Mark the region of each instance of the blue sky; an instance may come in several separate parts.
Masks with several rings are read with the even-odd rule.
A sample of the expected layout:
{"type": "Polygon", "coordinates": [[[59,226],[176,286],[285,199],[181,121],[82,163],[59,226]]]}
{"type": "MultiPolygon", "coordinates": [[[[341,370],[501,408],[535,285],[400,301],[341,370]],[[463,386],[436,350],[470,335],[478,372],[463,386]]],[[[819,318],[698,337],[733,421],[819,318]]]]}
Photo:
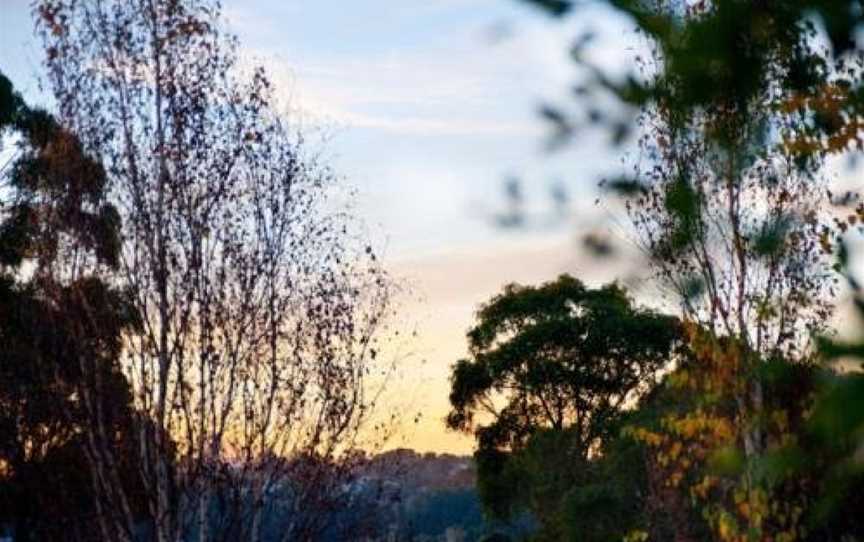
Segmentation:
{"type": "MultiPolygon", "coordinates": [[[[350,185],[359,189],[362,214],[377,231],[391,256],[397,257],[502,239],[502,233],[489,217],[502,207],[503,179],[513,175],[525,180],[527,202],[543,209],[548,205],[550,185],[564,183],[574,195],[587,197],[598,177],[616,166],[603,140],[582,141],[567,154],[551,156],[541,150],[544,128],[535,111],[542,100],[564,100],[575,74],[566,49],[580,23],[564,26],[513,0],[365,0],[353,2],[321,2],[294,0],[226,0],[223,12],[231,29],[239,35],[245,60],[266,65],[285,103],[311,131],[322,126],[328,137],[325,153],[350,185]]],[[[29,0],[3,0],[0,66],[31,101],[41,101],[35,77],[40,72],[40,54],[29,16],[29,0]]],[[[587,24],[609,26],[610,14],[586,12],[587,24]]]]}
{"type": "Polygon", "coordinates": [[[588,142],[567,155],[551,156],[541,151],[544,129],[535,112],[541,100],[563,98],[574,79],[573,66],[567,57],[567,46],[574,33],[573,26],[565,27],[516,2],[504,0],[428,0],[424,1],[366,0],[358,2],[227,1],[224,12],[252,59],[265,63],[291,106],[316,122],[325,124],[332,138],[327,147],[339,171],[360,190],[363,211],[372,225],[379,225],[391,255],[398,257],[445,247],[462,247],[502,237],[488,217],[501,205],[502,179],[513,174],[526,179],[528,200],[546,206],[550,184],[564,180],[573,192],[590,190],[598,175],[613,166],[603,141],[588,142]]]}
{"type": "Polygon", "coordinates": [[[472,439],[444,431],[449,365],[465,354],[464,333],[471,324],[475,307],[510,281],[539,282],[567,270],[598,281],[611,279],[574,248],[574,237],[603,220],[603,213],[593,206],[597,177],[617,169],[617,158],[603,139],[583,140],[558,156],[543,151],[545,128],[535,111],[545,100],[566,102],[576,74],[567,53],[569,43],[584,25],[608,27],[615,42],[600,42],[594,52],[597,59],[621,60],[621,31],[629,27],[601,10],[584,11],[582,20],[564,26],[512,0],[459,0],[320,2],[227,1],[226,14],[251,58],[264,62],[297,118],[314,125],[324,125],[332,136],[326,148],[338,171],[359,190],[359,210],[382,245],[393,272],[412,286],[415,296],[405,302],[402,325],[418,327],[418,338],[401,348],[398,383],[390,398],[395,407],[425,413],[418,425],[405,427],[398,443],[422,449],[470,452],[472,439]],[[499,229],[490,216],[502,209],[504,178],[511,176],[523,178],[529,212],[540,214],[550,209],[549,187],[563,182],[574,204],[565,221],[517,232],[499,229]]]}
{"type": "MultiPolygon", "coordinates": [[[[598,282],[615,279],[615,270],[601,271],[573,247],[580,233],[601,226],[606,213],[593,205],[598,177],[617,171],[618,157],[602,138],[585,137],[561,154],[550,155],[543,150],[544,127],[535,112],[542,101],[565,102],[577,75],[567,55],[569,43],[582,27],[599,28],[601,38],[590,53],[609,67],[625,63],[627,41],[635,42],[630,25],[600,8],[588,8],[565,26],[513,0],[364,0],[333,2],[289,0],[224,0],[224,14],[231,30],[240,37],[244,62],[264,64],[271,73],[284,108],[308,133],[327,135],[322,151],[340,175],[358,192],[357,209],[395,274],[412,284],[413,297],[405,305],[405,325],[419,329],[418,344],[407,345],[400,372],[413,400],[403,408],[425,411],[423,421],[405,433],[403,443],[426,450],[469,451],[471,440],[443,432],[448,366],[464,353],[464,337],[476,305],[496,292],[505,281],[540,282],[566,270],[598,282]],[[551,186],[565,185],[572,205],[562,220],[518,231],[503,230],[490,218],[504,207],[504,179],[513,176],[523,179],[529,213],[546,216],[551,186]]],[[[40,55],[29,15],[29,0],[0,0],[0,67],[31,102],[44,101],[36,84],[40,55]]]]}

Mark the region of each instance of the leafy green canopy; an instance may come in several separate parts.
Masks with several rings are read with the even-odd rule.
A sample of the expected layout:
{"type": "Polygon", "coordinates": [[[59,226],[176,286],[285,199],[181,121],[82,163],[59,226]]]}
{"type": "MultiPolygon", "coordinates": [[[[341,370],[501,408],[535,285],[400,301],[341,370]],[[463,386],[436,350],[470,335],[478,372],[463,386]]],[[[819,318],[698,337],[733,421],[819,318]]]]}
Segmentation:
{"type": "MultiPolygon", "coordinates": [[[[627,407],[652,388],[661,369],[670,363],[680,339],[680,327],[676,319],[633,306],[625,290],[615,283],[593,290],[568,274],[536,287],[510,284],[476,313],[478,322],[468,333],[470,358],[458,361],[452,368],[450,401],[452,408],[446,422],[451,429],[473,432],[477,439],[478,486],[485,508],[494,516],[507,517],[525,506],[546,526],[556,522],[567,495],[580,499],[572,490],[597,481],[595,474],[604,469],[597,462],[605,442],[615,438],[627,407]]],[[[550,536],[562,535],[560,530],[549,528],[550,536]]]]}
{"type": "Polygon", "coordinates": [[[577,427],[579,445],[585,455],[604,433],[604,429],[626,403],[648,387],[657,371],[669,362],[671,350],[678,338],[678,328],[673,318],[634,307],[622,288],[614,284],[597,289],[586,288],[578,279],[563,274],[558,280],[535,287],[510,285],[477,312],[478,324],[468,332],[470,358],[458,361],[453,368],[450,399],[452,409],[446,421],[452,429],[475,431],[482,448],[516,448],[538,429],[577,427]],[[489,423],[475,424],[480,413],[492,417],[489,423]]]}
{"type": "MultiPolygon", "coordinates": [[[[620,119],[594,114],[602,122],[609,120],[616,143],[635,128],[642,128],[640,148],[657,151],[649,156],[660,166],[653,178],[664,182],[654,191],[641,180],[619,179],[607,185],[631,199],[644,194],[660,202],[641,216],[664,221],[662,233],[669,233],[660,260],[676,267],[694,241],[706,240],[708,248],[721,244],[702,234],[710,208],[693,188],[701,180],[706,195],[727,186],[730,224],[748,218],[729,203],[757,201],[759,211],[764,201],[779,211],[790,197],[774,187],[793,182],[795,207],[817,206],[819,181],[828,155],[862,147],[862,82],[860,32],[864,10],[859,0],[708,0],[681,2],[674,0],[609,0],[606,4],[630,18],[649,44],[653,64],[624,80],[611,80],[605,66],[588,66],[594,85],[581,86],[578,95],[592,98],[593,90],[608,91],[633,108],[620,119]],[[726,174],[709,162],[718,156],[729,166],[726,174]],[[785,164],[779,177],[764,165],[785,164]],[[777,198],[752,198],[773,191],[777,198]],[[671,173],[686,172],[683,183],[671,173]],[[751,194],[738,199],[734,192],[751,194]]],[[[814,394],[798,393],[784,403],[779,389],[757,378],[766,365],[761,355],[752,357],[759,371],[735,371],[735,357],[717,365],[729,374],[737,410],[735,447],[747,451],[746,475],[741,480],[725,481],[717,486],[740,500],[726,509],[717,494],[706,496],[707,516],[738,514],[747,534],[739,537],[726,521],[717,522],[716,538],[725,540],[794,539],[780,530],[776,510],[809,508],[828,491],[835,503],[824,508],[849,521],[857,501],[861,464],[862,421],[860,373],[832,374],[814,394]],[[760,479],[760,470],[773,459],[772,471],[785,472],[785,490],[760,479]],[[752,501],[739,507],[741,495],[762,495],[769,489],[772,519],[752,501]],[[807,420],[776,415],[802,408],[807,420]],[[767,433],[769,413],[784,423],[767,433]],[[775,453],[775,438],[784,444],[775,453]]],[[[820,273],[821,262],[834,251],[833,241],[861,222],[862,207],[851,193],[835,201],[840,215],[847,206],[849,215],[824,228],[806,213],[781,212],[766,216],[758,228],[733,228],[734,249],[719,257],[712,254],[695,269],[714,272],[714,266],[739,267],[737,286],[740,324],[725,333],[745,337],[746,330],[765,329],[762,322],[781,315],[776,343],[788,345],[796,340],[785,329],[783,313],[800,320],[808,310],[815,321],[828,319],[822,311],[827,298],[822,282],[832,277],[820,273]],[[781,263],[789,294],[769,304],[762,299],[769,291],[751,279],[771,261],[781,263]],[[797,226],[801,216],[813,223],[816,233],[797,226]],[[754,299],[759,301],[755,315],[749,318],[745,309],[754,299]],[[822,307],[808,308],[809,297],[822,307]]],[[[821,357],[861,356],[860,345],[824,341],[821,357]]],[[[687,291],[703,291],[712,312],[726,318],[710,276],[687,291]]],[[[575,11],[582,2],[531,0],[557,18],[575,11]]],[[[836,537],[823,537],[812,530],[802,539],[823,540],[851,536],[858,527],[852,519],[836,537]]],[[[670,464],[695,465],[693,449],[664,458],[670,464]]],[[[557,126],[578,124],[568,116],[543,113],[557,126]]],[[[714,391],[694,391],[692,395],[708,400],[714,391]]],[[[681,450],[681,435],[673,435],[673,450],[681,450]]],[[[808,373],[803,380],[812,386],[818,375],[808,373]]],[[[584,64],[578,48],[574,46],[574,60],[584,64]]],[[[853,278],[850,285],[860,300],[860,290],[853,278]]],[[[807,327],[807,333],[825,331],[821,326],[807,327]]],[[[784,371],[799,370],[784,359],[784,371]]]]}

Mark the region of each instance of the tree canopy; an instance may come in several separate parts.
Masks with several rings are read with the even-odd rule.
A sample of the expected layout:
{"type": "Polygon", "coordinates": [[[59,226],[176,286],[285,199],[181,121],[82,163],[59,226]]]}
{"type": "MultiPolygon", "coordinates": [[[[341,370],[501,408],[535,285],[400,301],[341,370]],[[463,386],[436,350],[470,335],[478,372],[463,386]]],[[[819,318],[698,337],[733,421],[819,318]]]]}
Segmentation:
{"type": "MultiPolygon", "coordinates": [[[[617,425],[627,408],[635,405],[641,395],[651,390],[662,369],[671,365],[681,336],[678,320],[634,305],[623,288],[614,283],[593,290],[567,274],[537,287],[511,284],[477,311],[477,323],[467,334],[471,358],[458,361],[452,368],[450,401],[452,408],[447,420],[449,428],[474,433],[478,443],[479,488],[488,510],[507,517],[520,501],[516,494],[536,490],[520,484],[517,465],[528,465],[554,449],[562,470],[547,466],[548,481],[553,484],[544,490],[551,495],[577,477],[606,440],[615,437],[617,425]]],[[[543,512],[538,506],[529,506],[533,511],[543,512]]]]}
{"type": "Polygon", "coordinates": [[[6,189],[0,210],[0,384],[0,484],[1,520],[14,522],[16,540],[68,537],[79,541],[93,538],[86,525],[107,504],[95,486],[122,486],[133,495],[133,514],[140,514],[143,506],[137,496],[136,457],[131,448],[134,411],[129,387],[120,369],[121,336],[137,325],[136,313],[123,293],[91,275],[82,275],[69,282],[59,282],[50,271],[60,253],[76,252],[81,260],[89,258],[108,266],[117,264],[117,214],[104,200],[105,173],[100,163],[85,152],[79,140],[45,111],[30,108],[14,90],[10,81],[0,72],[0,134],[9,138],[16,148],[3,174],[6,189]],[[124,465],[121,478],[91,478],[90,468],[98,449],[103,449],[124,465]],[[45,490],[55,486],[56,495],[45,490]]]}
{"type": "MultiPolygon", "coordinates": [[[[295,497],[323,514],[285,514],[283,539],[302,538],[324,518],[325,503],[338,492],[338,484],[317,484],[327,474],[348,472],[359,440],[378,437],[361,433],[377,395],[368,388],[371,373],[389,370],[377,362],[378,342],[389,311],[389,280],[354,215],[335,199],[339,179],[282,114],[266,71],[244,64],[237,39],[226,31],[220,3],[212,0],[87,0],[73,2],[33,1],[37,36],[42,40],[47,85],[58,107],[58,119],[76,133],[84,149],[104,162],[106,198],[116,210],[120,230],[116,267],[107,269],[67,253],[52,270],[57,275],[91,271],[124,289],[139,319],[139,328],[123,336],[123,371],[137,409],[148,424],[135,434],[154,537],[161,542],[197,536],[201,541],[231,538],[260,540],[273,484],[297,487],[295,497]],[[289,461],[312,456],[317,461],[289,461]]],[[[109,517],[114,538],[130,542],[135,520],[119,487],[105,487],[106,497],[117,512],[109,517]]],[[[100,454],[98,468],[110,473],[114,466],[100,454]]]]}
{"type": "MultiPolygon", "coordinates": [[[[591,40],[577,37],[572,58],[586,70],[575,95],[591,105],[600,94],[613,95],[623,107],[600,111],[590,107],[585,121],[551,106],[544,111],[560,139],[570,139],[580,126],[602,125],[617,145],[634,136],[640,159],[627,174],[603,185],[623,198],[637,245],[643,249],[653,280],[673,293],[685,322],[685,342],[693,352],[694,363],[670,376],[668,386],[693,399],[679,404],[652,427],[636,423],[631,432],[649,451],[649,473],[666,480],[654,501],[669,502],[665,494],[690,502],[704,521],[702,536],[717,540],[831,540],[858,535],[856,522],[828,521],[824,518],[853,503],[861,469],[850,450],[860,447],[861,411],[848,393],[860,386],[859,374],[842,374],[824,362],[856,351],[856,346],[827,340],[840,278],[834,272],[848,269],[849,255],[845,242],[860,227],[864,209],[857,194],[836,195],[829,189],[829,157],[861,150],[861,3],[856,1],[780,1],[708,0],[695,2],[615,0],[606,4],[632,21],[646,48],[627,77],[613,78],[607,66],[593,65],[580,49],[591,40]],[[834,444],[824,440],[826,426],[839,427],[834,444]]],[[[559,19],[579,11],[580,2],[532,2],[559,19]]],[[[683,522],[675,533],[680,539],[694,539],[683,522]]],[[[860,308],[860,285],[851,277],[850,284],[860,308]]],[[[635,539],[655,538],[650,529],[633,533],[635,539]]]]}
{"type": "Polygon", "coordinates": [[[593,290],[567,274],[554,281],[537,287],[512,285],[481,307],[477,314],[478,324],[467,333],[471,358],[458,361],[452,368],[450,401],[453,408],[446,421],[451,428],[474,431],[482,448],[509,449],[520,445],[537,430],[544,428],[575,428],[580,452],[586,456],[604,433],[604,429],[627,403],[649,388],[658,371],[670,362],[678,331],[675,319],[635,307],[620,286],[614,284],[593,290]],[[492,416],[487,424],[482,416],[492,416]]]}

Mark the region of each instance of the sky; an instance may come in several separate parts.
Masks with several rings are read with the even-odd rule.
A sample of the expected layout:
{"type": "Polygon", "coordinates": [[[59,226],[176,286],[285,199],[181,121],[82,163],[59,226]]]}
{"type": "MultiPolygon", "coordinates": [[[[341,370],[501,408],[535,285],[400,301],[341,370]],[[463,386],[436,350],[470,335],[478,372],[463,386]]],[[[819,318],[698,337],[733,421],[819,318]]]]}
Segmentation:
{"type": "MultiPolygon", "coordinates": [[[[566,103],[577,74],[567,52],[572,39],[585,28],[600,29],[599,38],[588,53],[608,66],[626,63],[629,43],[634,42],[632,26],[599,7],[584,10],[565,25],[513,0],[357,0],[350,2],[323,2],[308,0],[223,0],[227,27],[239,36],[243,61],[267,67],[287,116],[301,129],[321,139],[321,151],[345,182],[356,190],[356,209],[394,276],[408,286],[397,325],[418,332],[395,353],[398,369],[387,398],[393,408],[422,413],[419,422],[406,424],[391,443],[425,451],[469,453],[473,440],[444,430],[450,365],[465,354],[465,335],[477,306],[510,282],[539,283],[566,271],[595,284],[627,274],[627,262],[599,267],[578,248],[581,233],[608,226],[609,210],[595,205],[597,179],[618,171],[619,157],[602,137],[586,137],[562,152],[550,154],[544,147],[546,128],[536,113],[541,102],[566,103]],[[529,221],[525,228],[502,228],[495,218],[506,209],[506,179],[520,179],[529,221]],[[566,194],[565,212],[554,212],[553,190],[566,194]]],[[[39,90],[40,53],[29,15],[29,0],[0,0],[0,66],[29,102],[51,104],[39,90]]]]}

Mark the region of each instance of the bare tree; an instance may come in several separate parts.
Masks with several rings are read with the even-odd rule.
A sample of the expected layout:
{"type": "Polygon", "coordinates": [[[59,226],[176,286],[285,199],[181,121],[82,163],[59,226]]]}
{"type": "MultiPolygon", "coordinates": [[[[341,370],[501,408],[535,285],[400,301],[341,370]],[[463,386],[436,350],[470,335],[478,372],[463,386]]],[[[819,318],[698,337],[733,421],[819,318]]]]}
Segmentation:
{"type": "MultiPolygon", "coordinates": [[[[120,270],[107,278],[128,291],[141,318],[141,332],[126,336],[124,368],[143,420],[137,432],[142,476],[157,540],[166,541],[197,537],[202,541],[220,538],[228,527],[242,539],[259,540],[268,493],[292,477],[284,458],[310,456],[331,463],[352,449],[373,400],[366,389],[369,373],[376,368],[376,334],[387,311],[388,281],[353,220],[329,201],[336,176],[303,150],[303,141],[274,110],[271,86],[262,69],[244,73],[238,61],[236,39],[221,32],[219,4],[205,0],[37,0],[34,5],[50,80],[61,118],[106,165],[109,200],[119,211],[121,223],[120,270]],[[220,502],[232,494],[231,513],[211,518],[217,496],[220,502]],[[228,476],[235,491],[223,491],[228,476]]],[[[118,538],[131,539],[134,525],[127,494],[106,482],[114,512],[111,517],[118,538]]],[[[96,467],[109,474],[116,464],[105,449],[96,467]]],[[[82,264],[70,258],[62,272],[73,273],[82,264]]]]}

